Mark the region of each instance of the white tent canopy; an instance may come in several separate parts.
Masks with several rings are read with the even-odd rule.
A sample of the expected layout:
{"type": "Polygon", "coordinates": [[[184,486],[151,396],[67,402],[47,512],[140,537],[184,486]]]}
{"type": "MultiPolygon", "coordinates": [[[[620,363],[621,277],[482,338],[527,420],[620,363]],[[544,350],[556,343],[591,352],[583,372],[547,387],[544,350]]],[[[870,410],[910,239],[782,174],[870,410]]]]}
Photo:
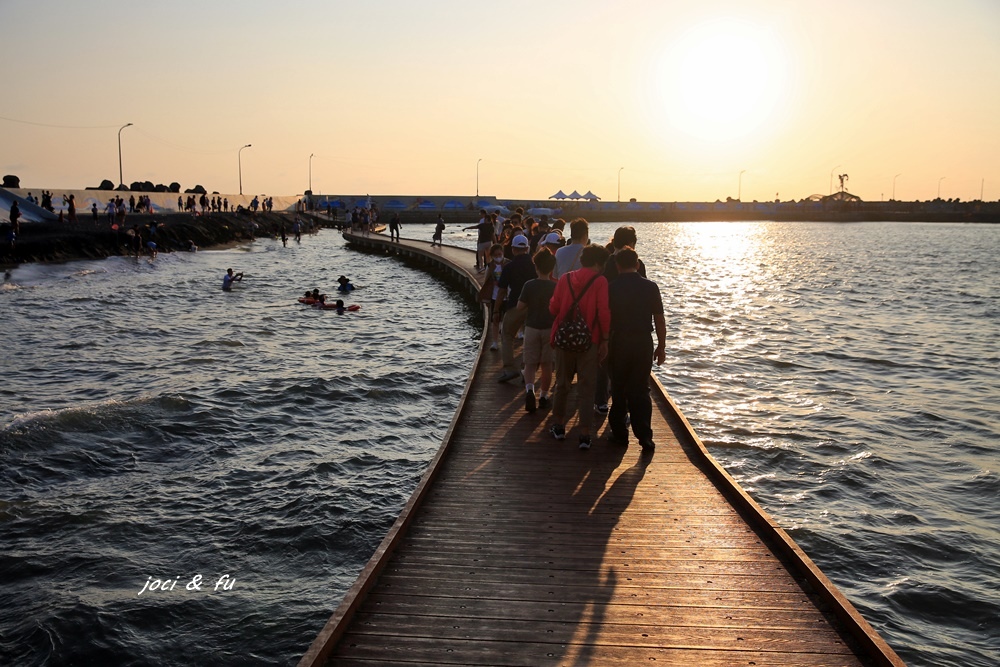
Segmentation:
{"type": "Polygon", "coordinates": [[[584,196],[583,194],[583,199],[585,199],[589,201],[596,201],[602,199],[591,192],[593,191],[588,190],[588,191],[584,196]]]}
{"type": "Polygon", "coordinates": [[[548,198],[551,199],[563,200],[567,198],[567,195],[561,190],[558,191],[558,192],[548,198]]]}
{"type": "Polygon", "coordinates": [[[574,190],[568,197],[569,199],[578,200],[582,198],[582,197],[577,190],[574,190]]]}

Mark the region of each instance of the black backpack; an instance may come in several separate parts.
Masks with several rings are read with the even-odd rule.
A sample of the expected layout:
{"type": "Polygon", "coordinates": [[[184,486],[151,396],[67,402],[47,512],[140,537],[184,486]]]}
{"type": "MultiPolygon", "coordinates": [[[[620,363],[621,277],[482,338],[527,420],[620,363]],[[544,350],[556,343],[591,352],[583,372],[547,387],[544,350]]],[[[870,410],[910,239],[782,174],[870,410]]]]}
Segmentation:
{"type": "Polygon", "coordinates": [[[578,297],[573,294],[571,279],[567,277],[567,282],[573,301],[569,311],[555,332],[554,341],[554,347],[569,352],[581,353],[589,350],[592,346],[592,337],[590,328],[583,318],[578,305],[579,301],[600,274],[597,274],[586,284],[578,297]]]}

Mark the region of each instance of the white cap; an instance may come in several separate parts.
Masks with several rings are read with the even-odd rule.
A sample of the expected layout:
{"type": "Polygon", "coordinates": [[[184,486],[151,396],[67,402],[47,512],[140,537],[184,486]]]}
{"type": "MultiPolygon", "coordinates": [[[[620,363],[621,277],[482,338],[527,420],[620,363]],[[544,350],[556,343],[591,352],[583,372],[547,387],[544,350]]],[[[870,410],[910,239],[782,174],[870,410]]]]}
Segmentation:
{"type": "Polygon", "coordinates": [[[512,243],[512,247],[519,248],[529,248],[530,244],[529,240],[523,235],[518,235],[513,238],[512,243]]]}
{"type": "Polygon", "coordinates": [[[552,232],[547,234],[542,242],[543,245],[562,245],[563,239],[561,235],[557,232],[552,232]]]}

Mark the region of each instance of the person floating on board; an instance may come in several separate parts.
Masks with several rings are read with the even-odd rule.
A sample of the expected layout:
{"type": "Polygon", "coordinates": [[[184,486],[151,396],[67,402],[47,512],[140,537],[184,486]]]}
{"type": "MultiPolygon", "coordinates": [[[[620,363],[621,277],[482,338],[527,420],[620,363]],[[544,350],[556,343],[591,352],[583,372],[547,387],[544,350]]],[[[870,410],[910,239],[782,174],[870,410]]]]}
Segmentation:
{"type": "Polygon", "coordinates": [[[320,295],[318,300],[317,300],[311,305],[315,308],[330,310],[336,310],[340,314],[360,310],[360,306],[356,304],[349,306],[345,306],[344,301],[338,298],[333,305],[326,302],[326,295],[320,295]]]}
{"type": "Polygon", "coordinates": [[[244,272],[234,273],[232,268],[228,268],[226,274],[223,279],[222,289],[225,291],[231,291],[233,282],[241,282],[244,276],[244,272]]]}
{"type": "Polygon", "coordinates": [[[339,286],[338,286],[337,290],[344,293],[352,291],[356,288],[345,275],[341,275],[338,279],[339,286]]]}

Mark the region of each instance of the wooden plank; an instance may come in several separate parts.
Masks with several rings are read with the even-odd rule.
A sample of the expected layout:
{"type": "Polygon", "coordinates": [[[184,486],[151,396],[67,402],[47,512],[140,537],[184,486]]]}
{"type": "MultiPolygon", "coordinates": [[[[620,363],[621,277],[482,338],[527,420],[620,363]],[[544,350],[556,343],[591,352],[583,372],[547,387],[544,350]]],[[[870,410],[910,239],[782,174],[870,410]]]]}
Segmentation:
{"type": "Polygon", "coordinates": [[[370,612],[359,613],[352,630],[359,635],[380,635],[391,633],[395,636],[419,638],[439,638],[447,640],[489,640],[523,643],[536,642],[543,638],[549,641],[572,642],[575,638],[586,637],[589,643],[614,646],[653,647],[668,646],[687,649],[825,653],[853,655],[850,650],[829,626],[814,629],[804,634],[801,628],[784,629],[764,628],[757,629],[640,623],[620,624],[608,622],[604,615],[605,608],[595,608],[579,622],[563,622],[551,620],[515,620],[504,618],[470,618],[463,616],[390,615],[370,612]]]}
{"type": "MultiPolygon", "coordinates": [[[[810,612],[799,609],[776,609],[755,607],[693,604],[688,600],[670,598],[662,601],[663,610],[652,610],[646,605],[619,603],[605,605],[603,613],[606,622],[619,624],[650,623],[656,613],[670,614],[669,624],[679,626],[766,629],[795,629],[811,631],[817,628],[829,628],[828,620],[816,610],[810,612]]],[[[442,598],[427,597],[419,598],[376,590],[371,597],[371,604],[366,608],[378,613],[403,615],[452,616],[458,609],[464,618],[504,618],[514,620],[543,620],[565,622],[575,622],[589,613],[590,605],[585,603],[486,600],[460,597],[442,598]]]]}
{"type": "Polygon", "coordinates": [[[785,667],[858,667],[861,663],[852,655],[825,653],[748,651],[735,647],[730,650],[702,650],[690,648],[669,648],[630,646],[601,646],[586,642],[574,643],[515,642],[479,640],[475,641],[404,637],[392,635],[367,635],[350,632],[345,635],[337,658],[378,660],[385,664],[405,664],[409,661],[431,662],[442,665],[489,665],[538,667],[544,665],[630,665],[645,664],[710,667],[721,665],[781,665],[785,667]]]}
{"type": "MultiPolygon", "coordinates": [[[[591,572],[548,568],[511,568],[504,561],[492,566],[441,564],[405,564],[396,559],[383,572],[416,581],[427,578],[450,581],[463,580],[479,582],[570,585],[599,576],[604,577],[617,570],[616,566],[591,572]]],[[[623,592],[634,586],[661,589],[685,589],[696,587],[708,590],[758,591],[802,591],[802,586],[779,570],[774,570],[767,574],[739,574],[717,573],[709,574],[686,572],[638,571],[633,568],[625,575],[619,571],[619,576],[623,577],[618,586],[623,592]]]]}

